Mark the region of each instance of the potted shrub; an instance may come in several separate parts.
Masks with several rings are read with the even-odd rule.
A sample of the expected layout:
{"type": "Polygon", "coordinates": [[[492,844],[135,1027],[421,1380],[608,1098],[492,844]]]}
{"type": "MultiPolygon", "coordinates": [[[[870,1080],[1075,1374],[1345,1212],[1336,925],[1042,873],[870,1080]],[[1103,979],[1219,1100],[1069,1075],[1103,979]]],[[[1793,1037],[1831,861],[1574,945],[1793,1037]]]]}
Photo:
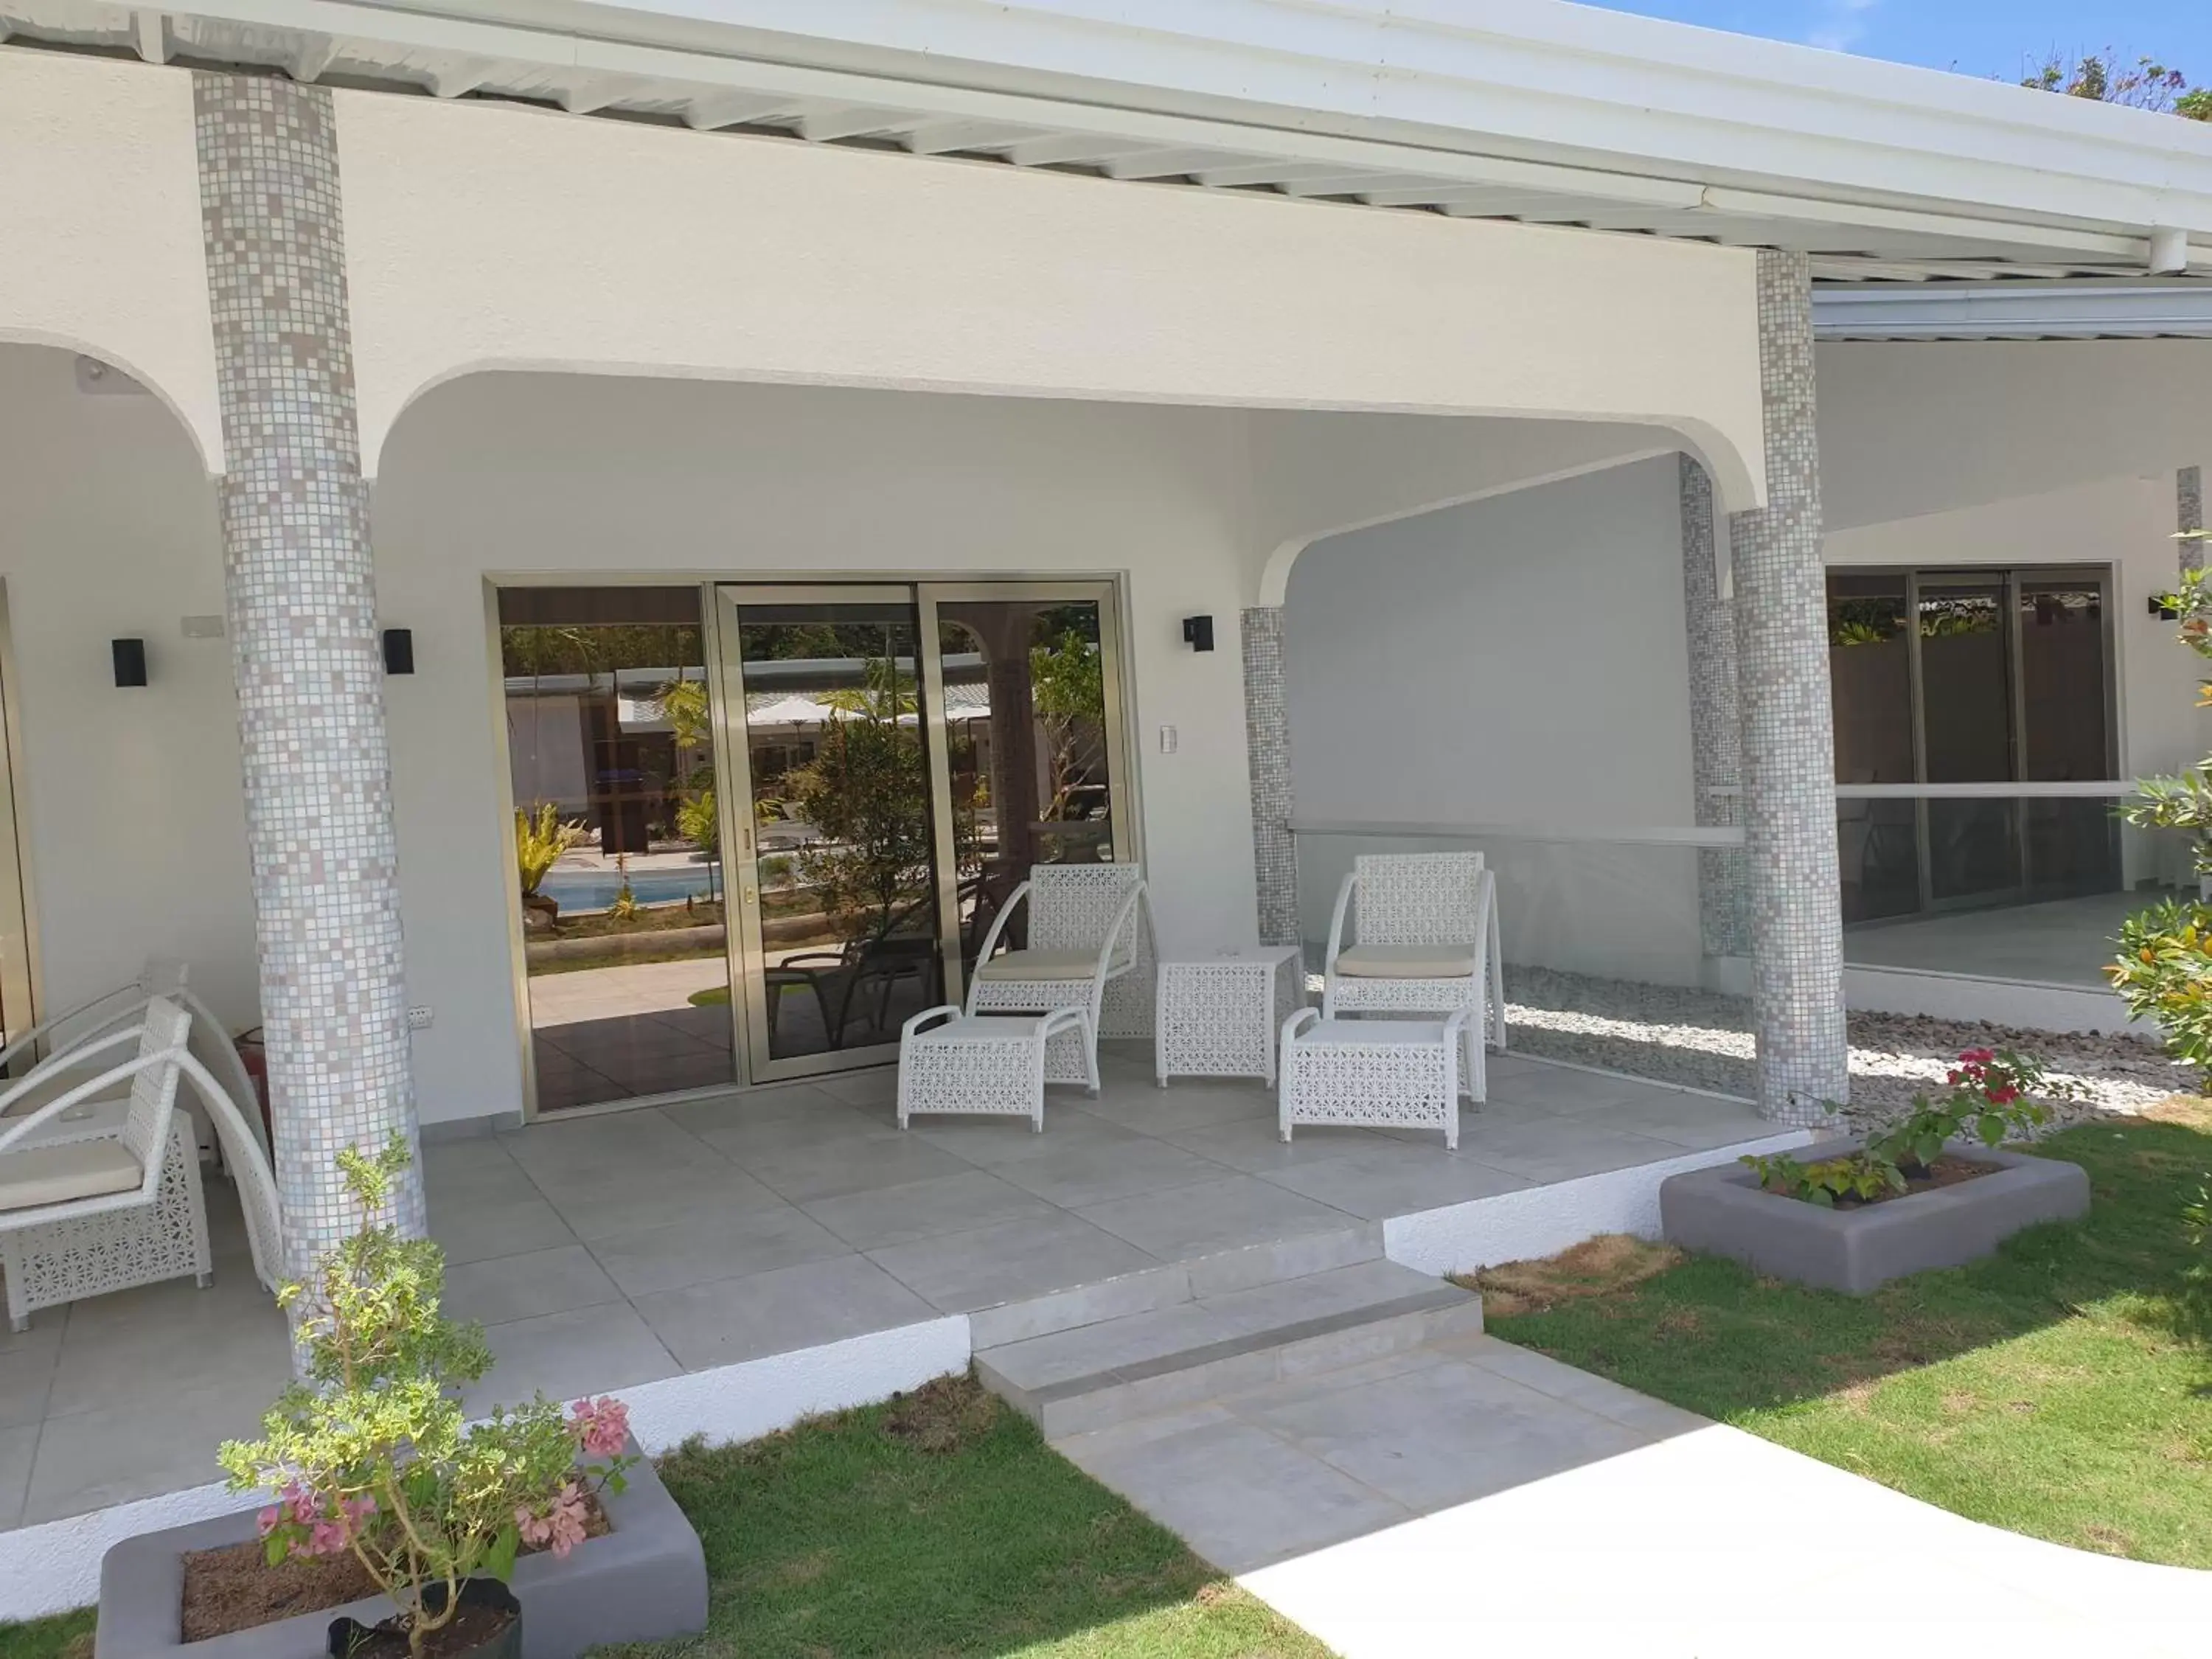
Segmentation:
{"type": "Polygon", "coordinates": [[[481,1328],[442,1316],[443,1259],[438,1246],[374,1221],[410,1152],[397,1135],[378,1155],[343,1151],[337,1158],[362,1224],[319,1261],[313,1283],[283,1285],[279,1303],[295,1312],[301,1373],[267,1413],[258,1440],[225,1443],[218,1455],[234,1491],[276,1494],[264,1508],[125,1541],[103,1561],[99,1650],[104,1659],[175,1653],[296,1659],[544,1659],[599,1642],[685,1634],[705,1623],[705,1567],[696,1537],[630,1442],[626,1407],[607,1397],[562,1407],[544,1398],[468,1423],[459,1397],[492,1363],[481,1328]]]}
{"type": "Polygon", "coordinates": [[[2089,1184],[2079,1165],[2002,1151],[2003,1142],[2030,1135],[2049,1121],[2048,1109],[2033,1097],[2062,1097],[2069,1091],[2033,1060],[2011,1052],[1978,1048],[1962,1052],[1941,1098],[1917,1096],[1911,1113],[1874,1136],[1814,1146],[1804,1158],[1787,1153],[1741,1158],[1739,1168],[1723,1166],[1668,1178],[1661,1188],[1662,1227],[1668,1243],[1731,1257],[1765,1273],[1861,1294],[1893,1278],[1990,1255],[2004,1238],[2028,1225],[2086,1212],[2089,1184]]]}

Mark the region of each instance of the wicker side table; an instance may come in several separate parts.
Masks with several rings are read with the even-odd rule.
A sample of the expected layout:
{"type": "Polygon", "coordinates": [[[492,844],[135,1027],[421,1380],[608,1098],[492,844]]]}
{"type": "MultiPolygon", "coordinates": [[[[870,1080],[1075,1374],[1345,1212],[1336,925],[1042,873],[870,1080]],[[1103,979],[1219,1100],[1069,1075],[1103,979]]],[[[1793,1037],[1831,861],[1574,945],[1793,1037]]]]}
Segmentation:
{"type": "Polygon", "coordinates": [[[1285,1018],[1305,1004],[1303,952],[1296,947],[1260,947],[1222,952],[1209,957],[1163,962],[1158,965],[1155,1022],[1156,1068],[1159,1085],[1165,1088],[1171,1075],[1259,1077],[1272,1085],[1276,1080],[1276,1034],[1285,1018]]]}

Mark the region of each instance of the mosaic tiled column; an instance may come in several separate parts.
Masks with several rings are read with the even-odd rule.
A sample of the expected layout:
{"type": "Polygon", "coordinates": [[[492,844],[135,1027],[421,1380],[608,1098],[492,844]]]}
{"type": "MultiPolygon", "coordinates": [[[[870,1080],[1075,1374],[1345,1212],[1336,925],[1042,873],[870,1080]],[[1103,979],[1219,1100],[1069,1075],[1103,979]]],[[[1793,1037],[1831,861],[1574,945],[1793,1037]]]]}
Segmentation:
{"type": "Polygon", "coordinates": [[[1809,273],[1804,256],[1763,250],[1755,257],[1767,506],[1731,517],[1737,672],[1759,1103],[1764,1115],[1794,1125],[1823,1121],[1822,1102],[1844,1103],[1848,1089],[1830,673],[1828,665],[1809,273]]]}
{"type": "MultiPolygon", "coordinates": [[[[298,1277],[350,1224],[334,1156],[343,1147],[377,1148],[395,1130],[416,1139],[405,1013],[394,830],[371,550],[356,419],[331,99],[326,90],[274,77],[193,75],[204,237],[227,471],[219,488],[228,625],[237,694],[276,1164],[288,1273],[298,1277]]],[[[418,1173],[396,1186],[390,1219],[418,1234],[426,1218],[418,1173]]]]}
{"type": "Polygon", "coordinates": [[[1258,927],[1261,942],[1272,945],[1300,945],[1297,848],[1288,826],[1292,813],[1292,790],[1283,655],[1282,610],[1279,605],[1244,609],[1241,621],[1252,827],[1258,889],[1258,927]]]}
{"type": "MultiPolygon", "coordinates": [[[[2179,469],[2176,475],[2177,531],[2184,533],[2204,528],[2202,468],[2193,465],[2179,469]]],[[[2179,570],[2185,574],[2203,568],[2205,552],[2205,542],[2193,538],[2178,542],[2179,570]]]]}
{"type": "MultiPolygon", "coordinates": [[[[1678,457],[1686,629],[1688,656],[1694,822],[1700,827],[1732,827],[1739,822],[1740,739],[1733,604],[1719,592],[1712,484],[1702,463],[1686,454],[1678,457]]],[[[1698,854],[1701,947],[1707,957],[1740,957],[1746,953],[1744,862],[1740,854],[1704,848],[1698,854]]]]}

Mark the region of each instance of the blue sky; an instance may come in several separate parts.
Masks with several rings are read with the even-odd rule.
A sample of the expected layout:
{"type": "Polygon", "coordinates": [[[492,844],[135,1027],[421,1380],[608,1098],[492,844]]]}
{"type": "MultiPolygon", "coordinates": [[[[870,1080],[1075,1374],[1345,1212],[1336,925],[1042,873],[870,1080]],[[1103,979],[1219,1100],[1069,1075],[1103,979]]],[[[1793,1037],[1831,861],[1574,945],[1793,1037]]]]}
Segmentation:
{"type": "Polygon", "coordinates": [[[2099,51],[2109,45],[2130,58],[2148,53],[2182,70],[2193,84],[2212,84],[2212,4],[2204,0],[1598,0],[1618,9],[1982,76],[2021,76],[2023,57],[2039,58],[2049,51],[2099,51]]]}

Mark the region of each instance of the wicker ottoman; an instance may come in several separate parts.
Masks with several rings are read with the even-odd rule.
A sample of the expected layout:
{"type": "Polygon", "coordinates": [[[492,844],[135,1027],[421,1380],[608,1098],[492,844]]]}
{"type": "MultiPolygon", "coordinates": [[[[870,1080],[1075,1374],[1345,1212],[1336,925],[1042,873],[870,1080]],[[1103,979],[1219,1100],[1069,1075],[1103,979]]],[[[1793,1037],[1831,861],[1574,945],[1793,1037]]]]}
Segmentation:
{"type": "Polygon", "coordinates": [[[897,1097],[897,1122],[903,1130],[915,1114],[973,1114],[1030,1116],[1036,1132],[1042,1132],[1047,1042],[1061,1033],[1073,1033],[1086,1056],[1088,1092],[1095,1097],[1098,1091],[1088,1011],[1080,1007],[1062,1008],[1039,1015],[966,1016],[957,1005],[942,1005],[915,1014],[902,1026],[897,1097]]]}
{"type": "Polygon", "coordinates": [[[1480,1011],[1463,1007],[1441,1021],[1329,1019],[1311,1008],[1297,1011],[1282,1026],[1278,1120],[1282,1140],[1289,1142],[1295,1124],[1431,1128],[1443,1132],[1447,1150],[1456,1150],[1458,1133],[1458,1069],[1468,1020],[1480,1011]]]}

